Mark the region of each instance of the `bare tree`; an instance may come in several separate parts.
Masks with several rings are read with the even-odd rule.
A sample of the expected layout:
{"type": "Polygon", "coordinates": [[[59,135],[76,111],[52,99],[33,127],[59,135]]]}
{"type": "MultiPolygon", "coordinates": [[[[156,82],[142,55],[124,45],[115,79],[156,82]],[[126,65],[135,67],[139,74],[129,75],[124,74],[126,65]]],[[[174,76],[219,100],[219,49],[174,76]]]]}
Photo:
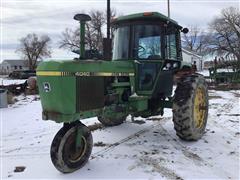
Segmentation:
{"type": "Polygon", "coordinates": [[[28,34],[27,36],[20,39],[20,46],[18,50],[17,48],[17,52],[21,53],[27,61],[28,62],[28,66],[30,70],[34,70],[36,68],[37,62],[38,60],[42,60],[45,57],[51,57],[51,48],[49,45],[49,44],[51,40],[47,35],[38,36],[37,34],[33,33],[32,34],[28,34]]]}
{"type": "Polygon", "coordinates": [[[103,27],[106,23],[106,17],[103,11],[96,10],[92,10],[90,13],[90,15],[92,19],[89,23],[91,28],[92,29],[94,33],[93,34],[95,38],[97,44],[98,50],[100,50],[101,51],[103,47],[102,46],[103,37],[103,33],[102,29],[103,27]]]}
{"type": "Polygon", "coordinates": [[[62,32],[61,37],[61,39],[59,43],[61,45],[58,47],[63,48],[65,48],[70,50],[72,51],[76,49],[79,49],[80,47],[80,31],[78,27],[76,30],[71,30],[73,29],[66,28],[64,32],[62,32]]]}
{"type": "Polygon", "coordinates": [[[196,26],[191,26],[189,30],[189,33],[185,34],[184,33],[183,39],[183,43],[182,43],[184,48],[187,48],[185,49],[201,54],[199,55],[204,55],[206,48],[207,44],[206,43],[206,35],[203,30],[196,26]]]}
{"type": "MultiPolygon", "coordinates": [[[[97,38],[95,38],[96,34],[92,28],[91,27],[89,22],[87,23],[86,24],[86,33],[85,38],[86,44],[88,49],[92,50],[93,49],[98,49],[98,47],[97,38]]],[[[78,30],[79,32],[79,29],[78,30]]]]}
{"type": "MultiPolygon", "coordinates": [[[[104,35],[103,34],[103,28],[106,24],[106,16],[105,11],[93,10],[92,9],[89,13],[91,17],[92,20],[86,23],[86,28],[85,41],[88,49],[93,50],[98,50],[102,52],[103,48],[102,44],[104,35]]],[[[67,28],[61,35],[61,39],[59,43],[60,44],[60,48],[64,48],[69,50],[71,51],[78,50],[80,45],[79,46],[80,43],[79,28],[78,28],[74,30],[67,28]]],[[[113,8],[111,11],[111,17],[114,17],[116,14],[116,12],[113,8]]]]}
{"type": "Polygon", "coordinates": [[[208,50],[213,54],[219,55],[227,57],[231,56],[235,56],[238,61],[240,61],[240,14],[238,9],[233,7],[228,7],[230,8],[223,9],[220,16],[215,18],[209,25],[211,31],[208,35],[207,42],[209,47],[208,50]]]}

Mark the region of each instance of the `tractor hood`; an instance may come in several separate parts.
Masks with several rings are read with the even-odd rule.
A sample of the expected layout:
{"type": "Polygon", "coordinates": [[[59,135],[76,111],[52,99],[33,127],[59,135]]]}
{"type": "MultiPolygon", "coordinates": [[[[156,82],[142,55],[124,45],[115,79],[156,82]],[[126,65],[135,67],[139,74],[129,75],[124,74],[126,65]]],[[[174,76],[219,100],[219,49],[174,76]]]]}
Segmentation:
{"type": "Polygon", "coordinates": [[[37,69],[37,76],[53,76],[70,75],[75,76],[73,75],[80,76],[84,76],[84,74],[80,74],[77,72],[86,72],[85,76],[90,75],[91,75],[97,72],[100,73],[133,73],[134,71],[134,66],[132,62],[128,61],[112,61],[92,60],[84,60],[74,61],[68,60],[70,61],[47,61],[40,63],[37,69]]]}
{"type": "Polygon", "coordinates": [[[43,62],[38,66],[37,71],[37,79],[43,112],[43,119],[48,120],[48,119],[53,120],[57,122],[72,121],[76,120],[75,115],[92,109],[98,109],[103,107],[104,97],[104,83],[108,77],[125,76],[134,76],[134,67],[133,62],[127,61],[110,61],[88,60],[83,60],[79,61],[49,61],[43,62]]]}

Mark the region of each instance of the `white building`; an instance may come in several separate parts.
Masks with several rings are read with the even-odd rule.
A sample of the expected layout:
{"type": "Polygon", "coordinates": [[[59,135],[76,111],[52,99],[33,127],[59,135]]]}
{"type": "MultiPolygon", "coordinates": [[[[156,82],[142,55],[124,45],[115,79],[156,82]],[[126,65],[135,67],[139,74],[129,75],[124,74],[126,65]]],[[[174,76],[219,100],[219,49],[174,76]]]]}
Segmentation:
{"type": "Polygon", "coordinates": [[[27,63],[25,60],[3,60],[3,61],[0,65],[0,74],[8,74],[14,71],[23,70],[28,70],[27,63]]]}
{"type": "Polygon", "coordinates": [[[193,62],[196,61],[197,69],[199,71],[203,70],[203,61],[202,56],[197,55],[195,52],[189,51],[185,49],[182,49],[182,51],[183,61],[187,62],[191,64],[195,63],[193,62]]]}

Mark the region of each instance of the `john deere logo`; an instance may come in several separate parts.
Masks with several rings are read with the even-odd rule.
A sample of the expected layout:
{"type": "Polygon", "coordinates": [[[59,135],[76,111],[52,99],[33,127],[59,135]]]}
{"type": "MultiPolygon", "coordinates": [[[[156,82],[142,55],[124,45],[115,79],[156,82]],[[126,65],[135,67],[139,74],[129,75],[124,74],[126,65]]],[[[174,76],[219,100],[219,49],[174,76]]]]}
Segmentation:
{"type": "Polygon", "coordinates": [[[43,84],[43,88],[45,92],[50,92],[51,90],[50,84],[48,82],[44,82],[43,84]]]}

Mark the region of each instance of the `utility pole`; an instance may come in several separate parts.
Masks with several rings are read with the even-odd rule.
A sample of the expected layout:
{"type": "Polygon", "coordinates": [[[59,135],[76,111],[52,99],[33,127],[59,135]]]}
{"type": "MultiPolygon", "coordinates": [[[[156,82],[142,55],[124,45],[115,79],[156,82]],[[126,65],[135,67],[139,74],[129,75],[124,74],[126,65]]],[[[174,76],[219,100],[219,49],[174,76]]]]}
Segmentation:
{"type": "Polygon", "coordinates": [[[168,18],[170,18],[170,0],[166,0],[168,1],[167,5],[168,3],[168,18]]]}
{"type": "Polygon", "coordinates": [[[110,29],[110,25],[111,13],[110,0],[107,0],[107,38],[104,38],[103,42],[103,46],[104,52],[103,51],[104,59],[107,60],[111,60],[111,44],[110,29]]]}
{"type": "Polygon", "coordinates": [[[111,58],[111,46],[110,31],[110,25],[111,11],[110,0],[107,0],[107,59],[110,60],[111,58]]]}
{"type": "Polygon", "coordinates": [[[109,42],[110,38],[110,20],[111,16],[110,18],[111,14],[110,1],[111,0],[107,0],[107,38],[109,42]]]}

